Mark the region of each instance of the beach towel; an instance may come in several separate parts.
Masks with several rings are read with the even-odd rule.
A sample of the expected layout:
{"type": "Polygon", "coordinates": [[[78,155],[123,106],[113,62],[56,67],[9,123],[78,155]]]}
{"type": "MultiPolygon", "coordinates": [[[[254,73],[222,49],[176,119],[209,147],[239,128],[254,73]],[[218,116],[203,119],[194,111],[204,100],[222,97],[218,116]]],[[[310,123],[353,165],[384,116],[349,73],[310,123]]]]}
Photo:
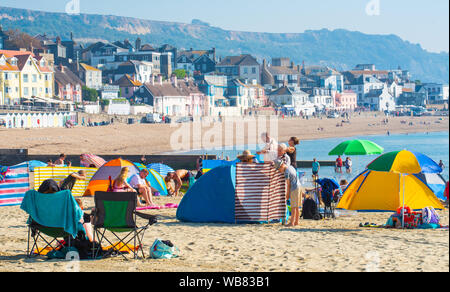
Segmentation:
{"type": "Polygon", "coordinates": [[[43,226],[55,228],[62,228],[75,239],[79,231],[85,231],[80,221],[83,216],[83,212],[75,200],[70,191],[63,191],[52,194],[41,194],[34,190],[31,190],[26,193],[20,208],[30,215],[28,223],[31,223],[31,219],[43,226]]]}

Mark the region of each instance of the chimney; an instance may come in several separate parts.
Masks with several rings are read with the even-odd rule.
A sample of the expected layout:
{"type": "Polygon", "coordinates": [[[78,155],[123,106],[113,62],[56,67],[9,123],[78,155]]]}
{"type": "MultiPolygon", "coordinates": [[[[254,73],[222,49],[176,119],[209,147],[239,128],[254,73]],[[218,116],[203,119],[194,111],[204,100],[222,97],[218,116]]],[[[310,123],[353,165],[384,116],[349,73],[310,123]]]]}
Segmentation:
{"type": "Polygon", "coordinates": [[[71,31],[70,36],[71,41],[73,41],[73,31],[72,33],[71,31]]]}
{"type": "Polygon", "coordinates": [[[216,62],[216,49],[214,46],[213,51],[213,61],[216,62]]]}
{"type": "Polygon", "coordinates": [[[150,78],[151,82],[151,86],[152,84],[154,87],[155,83],[155,76],[152,74],[150,78]]]}
{"type": "Polygon", "coordinates": [[[266,59],[263,59],[263,68],[266,68],[267,67],[267,63],[266,59]]]}
{"type": "Polygon", "coordinates": [[[291,62],[291,67],[289,68],[294,69],[295,67],[294,62],[291,62]]]}
{"type": "Polygon", "coordinates": [[[162,75],[158,75],[158,82],[161,87],[163,84],[163,79],[162,75]]]}
{"type": "Polygon", "coordinates": [[[59,63],[58,68],[62,73],[64,73],[64,66],[61,64],[60,65],[59,63]]]}

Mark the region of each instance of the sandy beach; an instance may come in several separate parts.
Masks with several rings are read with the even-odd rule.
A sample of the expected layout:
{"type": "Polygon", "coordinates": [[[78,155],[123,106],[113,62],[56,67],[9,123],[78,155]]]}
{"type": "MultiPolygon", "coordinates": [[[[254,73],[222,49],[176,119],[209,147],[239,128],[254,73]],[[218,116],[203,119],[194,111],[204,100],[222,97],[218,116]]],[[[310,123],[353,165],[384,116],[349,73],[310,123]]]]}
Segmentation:
{"type": "MultiPolygon", "coordinates": [[[[172,241],[182,252],[179,258],[168,260],[143,259],[127,261],[117,258],[94,261],[83,261],[73,264],[62,261],[49,260],[45,258],[27,259],[25,254],[27,242],[26,214],[17,206],[0,208],[0,271],[65,271],[72,268],[82,271],[162,271],[166,272],[207,271],[251,272],[290,271],[444,271],[449,272],[449,239],[448,230],[400,230],[360,228],[358,224],[368,222],[384,225],[390,213],[362,213],[333,220],[313,221],[301,221],[298,228],[288,228],[280,224],[260,225],[190,224],[176,221],[176,210],[147,211],[159,216],[159,222],[148,230],[144,239],[146,256],[155,238],[172,241]]],[[[0,130],[0,148],[28,148],[30,154],[77,154],[87,152],[99,154],[155,154],[169,151],[170,136],[178,129],[165,125],[131,125],[118,124],[110,126],[90,128],[14,130],[0,130]]],[[[343,127],[336,127],[337,119],[285,119],[278,122],[279,140],[287,140],[292,135],[308,140],[332,137],[394,133],[449,131],[448,118],[432,117],[413,118],[409,117],[390,118],[387,126],[382,123],[383,116],[355,116],[343,127]]],[[[156,204],[179,203],[179,198],[156,198],[156,204]]],[[[443,225],[448,225],[449,218],[447,210],[440,212],[443,225]]],[[[92,208],[94,204],[93,198],[82,198],[86,207],[92,208]]]]}
{"type": "MultiPolygon", "coordinates": [[[[55,155],[62,153],[76,155],[84,153],[119,155],[145,155],[165,153],[178,150],[171,147],[171,136],[183,133],[185,128],[181,129],[179,124],[170,125],[160,124],[156,125],[146,124],[129,125],[121,124],[115,124],[110,126],[96,127],[78,127],[70,129],[56,128],[33,129],[29,130],[19,129],[0,129],[0,149],[28,149],[30,154],[48,154],[55,155]]],[[[302,140],[311,140],[335,137],[347,137],[359,135],[373,135],[391,133],[437,132],[450,130],[448,117],[391,117],[387,125],[382,123],[384,117],[369,114],[361,116],[356,115],[351,118],[350,124],[345,123],[342,127],[335,127],[342,119],[278,119],[276,129],[271,128],[268,121],[266,129],[270,132],[278,132],[278,139],[285,142],[292,136],[297,136],[302,140]]],[[[235,132],[243,133],[244,141],[238,141],[234,134],[235,140],[225,141],[226,129],[222,127],[222,137],[215,140],[208,141],[208,145],[219,146],[242,145],[246,143],[250,145],[260,143],[256,139],[256,132],[249,136],[249,131],[244,129],[248,124],[241,124],[235,132]]],[[[192,124],[182,125],[191,129],[191,134],[187,136],[187,142],[183,144],[190,150],[203,148],[206,137],[212,126],[202,128],[200,136],[193,135],[192,124]]],[[[250,122],[256,129],[255,122],[250,122]]]]}
{"type": "MultiPolygon", "coordinates": [[[[27,259],[25,253],[27,242],[26,214],[17,207],[2,207],[0,215],[0,271],[40,271],[57,272],[75,269],[82,271],[140,271],[181,272],[194,271],[198,272],[219,271],[235,272],[304,271],[346,271],[351,272],[378,271],[387,272],[398,271],[449,272],[449,241],[448,230],[410,230],[368,229],[358,227],[359,223],[367,222],[384,224],[390,213],[362,213],[348,217],[341,217],[335,220],[311,221],[301,221],[298,228],[288,228],[280,224],[268,225],[258,225],[190,224],[178,222],[175,217],[176,210],[162,210],[149,212],[159,216],[159,222],[148,230],[144,239],[145,252],[148,257],[150,247],[156,238],[172,241],[182,252],[179,258],[167,260],[142,259],[126,261],[121,258],[115,258],[93,261],[82,261],[76,264],[42,258],[27,259]]],[[[179,202],[176,198],[157,198],[156,203],[179,202]]],[[[447,225],[449,221],[448,210],[440,213],[442,217],[442,224],[447,225]]],[[[84,198],[84,204],[89,207],[93,207],[93,198],[84,198]]]]}

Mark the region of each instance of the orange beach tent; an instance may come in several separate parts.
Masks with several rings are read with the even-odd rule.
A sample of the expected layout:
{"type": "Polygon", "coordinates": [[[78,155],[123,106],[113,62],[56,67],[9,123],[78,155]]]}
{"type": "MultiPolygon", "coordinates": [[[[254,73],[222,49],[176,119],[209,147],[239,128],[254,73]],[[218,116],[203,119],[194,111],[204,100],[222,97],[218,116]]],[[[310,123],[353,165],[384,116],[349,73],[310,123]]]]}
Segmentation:
{"type": "Polygon", "coordinates": [[[107,191],[109,186],[109,177],[113,180],[120,174],[122,168],[127,167],[129,168],[129,177],[135,174],[139,173],[139,170],[132,162],[125,160],[119,158],[108,162],[101,167],[95,174],[90,181],[88,186],[83,196],[87,197],[90,196],[94,196],[96,191],[107,191]]]}

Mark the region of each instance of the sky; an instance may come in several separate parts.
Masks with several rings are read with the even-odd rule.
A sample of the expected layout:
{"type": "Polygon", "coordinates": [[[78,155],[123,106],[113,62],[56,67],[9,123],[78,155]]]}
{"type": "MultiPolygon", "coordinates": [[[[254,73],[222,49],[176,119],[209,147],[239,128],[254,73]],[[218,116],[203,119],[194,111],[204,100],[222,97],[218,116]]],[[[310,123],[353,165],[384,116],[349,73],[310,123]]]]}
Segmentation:
{"type": "Polygon", "coordinates": [[[0,6],[12,7],[55,12],[66,12],[66,5],[72,11],[75,6],[69,5],[79,1],[80,13],[126,16],[145,19],[189,23],[194,19],[199,19],[214,26],[229,30],[282,33],[300,33],[306,30],[326,29],[346,29],[371,34],[395,34],[408,41],[419,44],[428,51],[434,52],[449,51],[449,0],[443,0],[282,0],[165,0],[136,0],[130,1],[114,0],[0,0],[0,6]]]}

